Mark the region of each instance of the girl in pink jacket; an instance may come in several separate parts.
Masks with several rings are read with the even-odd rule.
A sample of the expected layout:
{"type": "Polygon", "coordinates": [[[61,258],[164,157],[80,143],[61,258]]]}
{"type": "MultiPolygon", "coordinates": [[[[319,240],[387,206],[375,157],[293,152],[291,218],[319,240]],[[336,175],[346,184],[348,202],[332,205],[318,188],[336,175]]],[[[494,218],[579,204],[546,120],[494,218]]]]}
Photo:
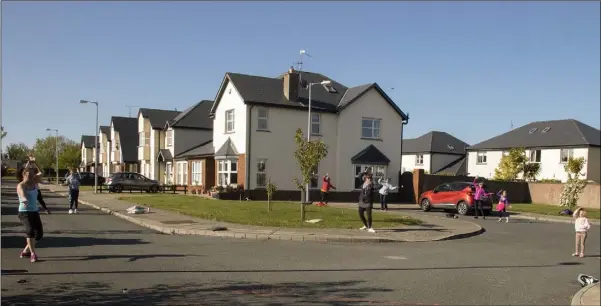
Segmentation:
{"type": "Polygon", "coordinates": [[[575,223],[575,229],[576,233],[575,240],[575,253],[571,256],[578,256],[582,258],[584,257],[585,241],[586,241],[587,233],[591,226],[586,216],[586,211],[582,208],[577,208],[573,215],[575,223]]]}

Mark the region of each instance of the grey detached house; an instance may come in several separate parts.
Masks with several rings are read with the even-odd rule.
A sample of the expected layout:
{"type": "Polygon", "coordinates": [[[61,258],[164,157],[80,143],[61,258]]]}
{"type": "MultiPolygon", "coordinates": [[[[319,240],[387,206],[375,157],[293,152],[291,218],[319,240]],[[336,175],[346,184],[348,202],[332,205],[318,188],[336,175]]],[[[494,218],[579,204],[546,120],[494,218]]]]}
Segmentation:
{"type": "Polygon", "coordinates": [[[526,156],[529,163],[540,163],[541,170],[536,179],[553,179],[565,182],[567,177],[564,167],[570,157],[583,157],[586,161],[581,178],[599,182],[601,178],[600,149],[601,130],[573,119],[561,120],[541,121],[533,122],[482,142],[468,148],[468,171],[472,176],[477,175],[481,177],[490,178],[494,177],[494,171],[498,166],[503,155],[508,153],[511,148],[526,148],[526,156]]]}
{"type": "Polygon", "coordinates": [[[465,142],[445,132],[436,131],[432,131],[416,138],[403,140],[402,155],[402,172],[409,171],[416,169],[424,169],[427,173],[434,174],[459,175],[467,175],[467,169],[466,162],[467,160],[466,149],[469,145],[465,142]]]}

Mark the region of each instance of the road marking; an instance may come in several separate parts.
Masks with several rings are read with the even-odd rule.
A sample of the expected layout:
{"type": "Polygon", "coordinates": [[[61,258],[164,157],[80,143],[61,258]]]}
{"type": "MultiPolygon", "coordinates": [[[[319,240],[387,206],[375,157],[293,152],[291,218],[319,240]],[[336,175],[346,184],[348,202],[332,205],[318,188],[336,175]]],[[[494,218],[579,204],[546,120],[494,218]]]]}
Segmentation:
{"type": "Polygon", "coordinates": [[[395,260],[405,260],[408,258],[404,256],[385,256],[385,258],[395,260]]]}

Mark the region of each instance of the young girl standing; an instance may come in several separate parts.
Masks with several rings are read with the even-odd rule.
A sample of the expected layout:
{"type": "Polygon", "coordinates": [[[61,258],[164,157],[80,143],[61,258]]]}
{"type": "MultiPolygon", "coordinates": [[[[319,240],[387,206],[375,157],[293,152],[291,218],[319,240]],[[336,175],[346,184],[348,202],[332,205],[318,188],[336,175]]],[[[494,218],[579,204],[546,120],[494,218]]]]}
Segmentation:
{"type": "Polygon", "coordinates": [[[577,208],[573,215],[575,222],[575,229],[576,233],[575,238],[575,252],[572,256],[584,257],[584,252],[587,233],[590,228],[590,224],[586,216],[586,211],[582,208],[577,208]]]}
{"type": "Polygon", "coordinates": [[[507,191],[505,190],[500,190],[497,194],[498,197],[499,195],[499,202],[497,205],[496,209],[499,213],[499,217],[498,222],[500,222],[505,218],[507,224],[509,220],[509,213],[507,212],[507,208],[511,208],[511,207],[508,202],[507,195],[507,191]]]}

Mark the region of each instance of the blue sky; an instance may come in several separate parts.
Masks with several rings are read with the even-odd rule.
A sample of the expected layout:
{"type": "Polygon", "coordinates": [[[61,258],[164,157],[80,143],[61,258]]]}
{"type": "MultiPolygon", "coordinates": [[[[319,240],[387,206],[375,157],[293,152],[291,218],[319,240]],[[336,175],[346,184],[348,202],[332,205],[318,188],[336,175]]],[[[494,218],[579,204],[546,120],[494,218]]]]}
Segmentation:
{"type": "Polygon", "coordinates": [[[80,99],[100,100],[100,123],[107,126],[112,115],[128,116],[126,105],[181,110],[202,99],[213,99],[226,71],[271,76],[281,74],[298,58],[300,49],[307,49],[314,57],[307,60],[303,69],[322,73],[348,86],[377,82],[411,118],[405,137],[416,137],[432,130],[447,131],[471,145],[509,130],[512,120],[515,127],[534,121],[573,118],[598,128],[600,119],[600,2],[328,2],[82,2],[62,2],[2,2],[2,124],[8,133],[4,143],[17,142],[33,144],[36,138],[48,135],[45,128],[58,128],[62,134],[79,142],[81,134],[95,133],[94,106],[77,104],[80,99]]]}

